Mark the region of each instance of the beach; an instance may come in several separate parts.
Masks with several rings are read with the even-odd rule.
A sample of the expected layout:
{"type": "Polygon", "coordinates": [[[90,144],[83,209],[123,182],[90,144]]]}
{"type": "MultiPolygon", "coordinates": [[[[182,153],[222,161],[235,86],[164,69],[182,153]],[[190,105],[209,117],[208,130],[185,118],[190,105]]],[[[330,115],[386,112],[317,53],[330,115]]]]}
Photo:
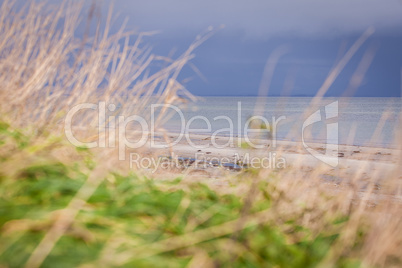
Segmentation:
{"type": "MultiPolygon", "coordinates": [[[[328,158],[337,158],[338,162],[337,166],[333,167],[324,163],[312,155],[304,148],[302,143],[289,141],[276,141],[276,147],[272,148],[272,141],[264,140],[258,143],[265,147],[261,149],[247,148],[243,148],[236,146],[231,147],[215,148],[211,143],[211,135],[205,135],[195,134],[189,136],[191,140],[190,145],[187,139],[182,139],[170,148],[152,148],[150,142],[140,150],[146,154],[161,157],[168,157],[174,155],[184,161],[201,162],[222,161],[226,163],[237,164],[237,167],[229,166],[226,169],[234,171],[240,171],[251,167],[250,160],[258,158],[268,160],[261,168],[274,169],[296,168],[313,169],[318,167],[334,173],[341,172],[351,175],[358,171],[367,175],[367,179],[371,179],[380,181],[386,178],[387,174],[391,172],[396,168],[401,168],[400,157],[401,151],[397,149],[373,147],[346,145],[339,145],[337,151],[330,152],[333,156],[328,156],[328,158]],[[278,161],[274,163],[274,156],[278,161]],[[280,159],[285,160],[280,163],[280,159]],[[242,160],[244,163],[239,164],[242,160]]],[[[326,150],[326,144],[313,143],[308,146],[318,152],[324,153],[326,150]]],[[[155,139],[155,144],[162,146],[167,144],[163,138],[160,137],[155,139]]],[[[223,144],[227,144],[230,138],[222,136],[215,138],[223,144]]],[[[208,172],[208,167],[202,165],[198,165],[199,169],[204,169],[207,176],[212,177],[214,176],[208,172]]],[[[170,140],[177,140],[179,134],[169,133],[170,140]]],[[[256,166],[258,161],[254,160],[256,166]]]]}

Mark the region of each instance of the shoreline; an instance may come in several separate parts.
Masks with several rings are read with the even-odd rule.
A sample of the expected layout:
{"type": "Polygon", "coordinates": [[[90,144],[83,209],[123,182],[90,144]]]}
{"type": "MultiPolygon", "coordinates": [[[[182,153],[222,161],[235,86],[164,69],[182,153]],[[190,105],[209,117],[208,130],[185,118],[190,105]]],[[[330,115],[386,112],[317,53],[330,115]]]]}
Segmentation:
{"type": "MultiPolygon", "coordinates": [[[[205,156],[206,160],[213,158],[222,159],[233,159],[232,163],[237,164],[236,161],[247,155],[251,158],[257,158],[272,157],[273,153],[278,158],[280,157],[286,159],[286,167],[290,167],[312,170],[316,168],[320,168],[332,174],[337,174],[341,169],[344,175],[351,176],[358,171],[368,175],[366,177],[375,180],[383,180],[386,175],[400,165],[400,149],[395,149],[346,145],[339,145],[339,150],[334,157],[338,159],[339,164],[335,167],[330,166],[322,162],[307,151],[300,142],[277,141],[277,146],[273,148],[269,146],[269,140],[258,140],[266,146],[264,149],[247,149],[236,146],[220,148],[211,147],[210,135],[193,134],[189,136],[197,147],[190,145],[185,138],[170,148],[157,149],[151,148],[150,144],[145,145],[145,150],[159,156],[169,156],[173,153],[179,157],[197,160],[197,155],[205,156]],[[200,148],[203,146],[207,148],[200,148]]],[[[325,144],[316,143],[310,144],[311,148],[318,152],[325,152],[325,144]]],[[[217,141],[224,143],[228,142],[229,138],[225,137],[217,137],[217,141]]],[[[171,139],[178,138],[174,133],[165,133],[171,139]]],[[[155,141],[166,145],[161,136],[155,141]]]]}
{"type": "MultiPolygon", "coordinates": [[[[394,142],[390,142],[392,143],[382,144],[378,143],[368,144],[354,144],[338,143],[339,146],[349,146],[366,147],[370,148],[387,149],[393,149],[397,150],[399,145],[394,142]]],[[[301,143],[302,141],[295,140],[283,138],[276,138],[277,142],[288,142],[301,143]]],[[[189,135],[194,136],[201,136],[205,137],[213,135],[213,131],[209,133],[192,133],[189,135]]],[[[170,135],[176,135],[180,134],[180,132],[174,129],[166,129],[166,133],[170,135]]],[[[307,142],[310,144],[315,144],[319,145],[324,143],[325,141],[308,140],[307,142]]],[[[235,139],[244,139],[244,135],[240,135],[234,134],[233,137],[235,139]]],[[[230,138],[230,135],[225,135],[219,134],[215,136],[217,137],[224,138],[230,138]]],[[[333,144],[337,145],[334,143],[330,143],[328,144],[333,144]]]]}
{"type": "MultiPolygon", "coordinates": [[[[123,167],[133,169],[130,165],[130,154],[140,154],[145,157],[155,158],[162,157],[171,157],[173,152],[175,156],[190,159],[195,159],[197,155],[205,157],[207,162],[210,158],[221,159],[229,159],[228,163],[237,164],[237,160],[243,161],[242,157],[246,155],[250,158],[264,158],[269,160],[269,157],[284,158],[286,162],[285,168],[291,167],[306,171],[306,176],[311,172],[318,168],[332,176],[339,177],[340,172],[344,179],[350,180],[355,177],[355,174],[360,173],[366,180],[379,181],[384,181],[394,170],[399,168],[399,174],[402,174],[401,149],[386,148],[350,145],[338,145],[338,151],[332,153],[331,157],[338,160],[338,164],[335,168],[322,162],[307,151],[301,142],[289,141],[276,141],[276,146],[273,148],[270,140],[256,140],[265,147],[261,149],[240,148],[236,142],[238,138],[234,138],[234,143],[229,146],[224,146],[230,140],[230,137],[218,136],[215,143],[224,147],[220,148],[214,147],[211,141],[211,135],[207,134],[189,134],[191,145],[184,135],[179,142],[171,147],[163,148],[155,148],[151,143],[149,136],[147,142],[141,147],[136,149],[132,149],[123,146],[124,150],[125,160],[119,161],[123,167]]],[[[178,138],[179,134],[172,132],[165,132],[157,131],[154,136],[154,140],[157,145],[167,145],[165,138],[171,142],[178,138]]],[[[215,169],[199,168],[198,171],[208,177],[213,178],[225,177],[224,173],[215,169]]],[[[326,145],[322,143],[309,143],[310,148],[321,154],[325,154],[326,145]]],[[[138,140],[139,135],[150,135],[150,133],[143,133],[139,131],[128,131],[126,139],[133,141],[138,140]]],[[[81,131],[75,128],[74,134],[83,137],[88,135],[89,131],[81,131]]],[[[172,170],[172,174],[190,173],[182,170],[172,170]]],[[[155,174],[160,173],[166,175],[166,170],[156,171],[155,174]]],[[[94,140],[99,135],[94,135],[90,140],[86,139],[87,142],[94,140]]],[[[115,147],[116,153],[119,148],[119,140],[115,147]]],[[[268,168],[274,169],[278,167],[274,165],[268,168]]],[[[113,153],[114,157],[118,160],[118,155],[113,153]]],[[[105,132],[105,139],[109,133],[105,132]]]]}

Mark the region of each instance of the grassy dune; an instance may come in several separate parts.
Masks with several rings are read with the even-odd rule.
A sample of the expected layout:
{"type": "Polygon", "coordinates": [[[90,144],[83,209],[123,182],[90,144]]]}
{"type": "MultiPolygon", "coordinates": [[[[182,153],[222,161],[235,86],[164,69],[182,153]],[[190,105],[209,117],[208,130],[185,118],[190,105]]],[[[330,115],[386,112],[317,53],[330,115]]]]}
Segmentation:
{"type": "MultiPolygon", "coordinates": [[[[78,103],[104,101],[120,104],[115,114],[144,114],[145,107],[149,102],[176,104],[180,102],[179,94],[192,97],[177,80],[178,73],[193,56],[191,52],[209,36],[211,31],[199,36],[189,49],[175,60],[153,55],[142,42],[143,34],[138,34],[133,45],[128,41],[132,34],[122,31],[111,35],[109,28],[98,27],[95,34],[86,33],[80,38],[74,34],[78,25],[90,24],[93,17],[80,18],[81,8],[68,2],[61,8],[55,9],[49,6],[31,3],[24,9],[19,9],[5,0],[0,13],[0,267],[234,267],[402,267],[402,205],[393,197],[401,195],[401,180],[398,165],[387,173],[381,191],[383,198],[374,202],[372,197],[379,194],[374,180],[368,182],[364,193],[356,186],[364,170],[358,170],[340,192],[333,193],[319,179],[326,171],[318,168],[306,173],[292,167],[282,170],[248,170],[221,179],[229,184],[223,188],[200,180],[192,180],[178,174],[176,179],[151,178],[139,171],[134,173],[118,169],[115,160],[108,156],[115,151],[77,148],[68,143],[62,133],[61,123],[69,109],[78,103]],[[162,67],[153,74],[147,73],[147,68],[155,63],[162,67]]],[[[90,113],[80,115],[77,125],[93,126],[99,119],[90,113]]],[[[335,68],[333,74],[319,92],[320,96],[339,70],[335,68]]],[[[338,67],[342,68],[350,54],[347,54],[338,67]]],[[[357,49],[363,40],[359,40],[350,53],[357,49]]],[[[162,112],[160,123],[167,118],[162,112]]],[[[94,134],[88,130],[87,138],[94,134]]],[[[110,25],[110,14],[106,25],[110,25]]]]}
{"type": "Polygon", "coordinates": [[[44,257],[42,267],[111,266],[146,267],[206,267],[210,266],[249,267],[267,266],[294,267],[332,266],[357,267],[377,264],[396,267],[400,265],[400,205],[383,203],[374,208],[364,200],[347,198],[348,192],[332,197],[312,181],[293,180],[274,172],[267,176],[254,172],[238,175],[230,179],[231,186],[224,190],[195,181],[179,178],[172,180],[151,179],[137,174],[123,176],[116,173],[101,173],[97,181],[90,181],[99,168],[89,150],[77,150],[59,140],[50,138],[37,143],[29,137],[3,123],[1,127],[1,178],[0,219],[1,231],[0,262],[8,267],[37,266],[42,252],[48,248],[49,252],[44,257]]]}

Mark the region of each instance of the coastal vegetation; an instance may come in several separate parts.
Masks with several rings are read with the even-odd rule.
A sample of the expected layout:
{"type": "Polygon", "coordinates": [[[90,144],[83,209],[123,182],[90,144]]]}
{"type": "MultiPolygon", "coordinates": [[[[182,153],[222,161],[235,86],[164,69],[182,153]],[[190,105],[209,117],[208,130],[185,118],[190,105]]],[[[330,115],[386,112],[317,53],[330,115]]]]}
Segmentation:
{"type": "MultiPolygon", "coordinates": [[[[363,168],[350,175],[341,169],[338,174],[329,174],[322,166],[308,171],[290,166],[283,169],[250,169],[229,173],[218,180],[221,184],[177,173],[159,177],[139,170],[127,170],[119,167],[116,151],[112,148],[95,148],[75,147],[65,139],[63,125],[66,113],[77,104],[87,102],[98,103],[102,101],[116,103],[116,115],[143,115],[146,119],[145,106],[152,102],[179,105],[182,95],[194,99],[178,80],[179,71],[194,57],[193,51],[214,32],[209,31],[197,37],[185,52],[176,59],[153,55],[142,40],[151,33],[134,34],[123,30],[111,31],[111,11],[104,25],[96,16],[96,4],[90,5],[87,17],[80,5],[68,1],[58,8],[33,2],[19,8],[13,1],[3,1],[0,13],[0,267],[275,267],[401,267],[402,234],[401,179],[398,169],[389,172],[378,188],[378,181],[368,179],[362,189],[363,168]],[[347,175],[351,180],[338,183],[332,181],[347,175]],[[81,35],[76,32],[79,27],[86,29],[81,35]],[[156,66],[161,68],[150,72],[156,66]]],[[[100,140],[95,128],[99,118],[87,111],[75,117],[74,126],[88,127],[80,133],[87,141],[100,140]]],[[[168,118],[167,112],[161,111],[157,122],[161,123],[168,118]]]]}

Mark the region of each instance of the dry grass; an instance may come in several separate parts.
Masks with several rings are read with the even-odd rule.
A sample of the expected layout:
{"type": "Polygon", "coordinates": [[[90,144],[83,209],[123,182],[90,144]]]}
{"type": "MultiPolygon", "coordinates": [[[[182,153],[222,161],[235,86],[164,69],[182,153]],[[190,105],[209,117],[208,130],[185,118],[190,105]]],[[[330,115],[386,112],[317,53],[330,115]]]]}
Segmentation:
{"type": "MultiPolygon", "coordinates": [[[[371,174],[364,192],[359,187],[363,177],[364,165],[353,172],[341,169],[332,174],[324,165],[308,170],[292,167],[282,170],[260,170],[244,172],[221,179],[229,182],[231,186],[218,189],[186,179],[178,181],[154,180],[134,175],[123,177],[116,173],[116,162],[108,156],[114,152],[107,149],[92,151],[76,151],[62,140],[53,137],[60,135],[60,124],[70,108],[79,103],[104,101],[118,105],[115,115],[141,115],[148,119],[145,110],[150,103],[179,104],[179,94],[193,98],[177,80],[179,72],[194,56],[193,52],[212,32],[201,36],[176,60],[154,55],[141,41],[147,33],[137,34],[135,41],[131,42],[133,34],[125,32],[123,27],[116,33],[110,33],[111,10],[104,29],[99,20],[93,36],[86,32],[81,39],[75,35],[80,22],[89,26],[94,15],[88,16],[87,21],[80,21],[81,6],[67,2],[56,10],[43,4],[32,3],[23,9],[16,9],[13,2],[5,1],[0,10],[0,95],[1,101],[0,114],[1,124],[0,171],[1,195],[0,199],[1,229],[0,263],[11,267],[24,265],[28,267],[53,266],[65,261],[67,266],[177,266],[201,267],[232,266],[291,266],[295,267],[316,266],[379,266],[386,267],[402,265],[400,253],[402,246],[402,209],[400,201],[394,199],[402,195],[401,176],[402,154],[394,170],[378,170],[376,174],[371,174]],[[322,183],[322,174],[349,179],[336,191],[322,183]],[[151,74],[147,71],[154,62],[164,63],[163,68],[151,74]],[[376,182],[382,177],[382,192],[376,191],[376,182]],[[78,254],[82,259],[67,256],[68,250],[78,254]],[[22,257],[14,257],[19,250],[22,257]]],[[[350,58],[370,34],[370,29],[356,42],[335,67],[321,88],[314,102],[321,98],[350,58]]],[[[94,135],[99,119],[89,112],[75,119],[78,125],[86,126],[86,136],[94,135]]],[[[276,62],[268,62],[266,76],[268,80],[276,62]]],[[[169,114],[162,112],[156,122],[163,123],[169,114]]],[[[360,78],[365,69],[364,63],[356,75],[360,78]]]]}
{"type": "MultiPolygon", "coordinates": [[[[97,103],[101,101],[117,105],[115,115],[129,115],[136,114],[146,117],[145,109],[150,102],[175,104],[180,103],[178,93],[193,98],[177,80],[177,76],[185,64],[195,56],[191,53],[211,34],[211,31],[200,37],[180,56],[175,60],[155,55],[143,43],[143,38],[153,33],[143,33],[135,34],[124,31],[124,25],[118,32],[110,33],[113,8],[110,8],[105,28],[101,28],[101,20],[96,20],[97,26],[93,36],[87,32],[81,37],[77,37],[77,29],[80,23],[90,25],[93,19],[90,15],[85,22],[80,16],[82,4],[65,1],[61,7],[48,7],[45,3],[37,4],[33,2],[18,10],[12,1],[4,1],[0,11],[0,25],[2,40],[0,44],[1,63],[0,67],[1,81],[0,97],[2,101],[1,112],[8,120],[19,126],[35,125],[36,129],[55,124],[62,119],[73,106],[80,103],[97,103]],[[152,73],[147,72],[151,66],[163,65],[164,67],[152,73]]],[[[95,126],[98,118],[89,113],[76,120],[83,126],[95,126]]]]}

